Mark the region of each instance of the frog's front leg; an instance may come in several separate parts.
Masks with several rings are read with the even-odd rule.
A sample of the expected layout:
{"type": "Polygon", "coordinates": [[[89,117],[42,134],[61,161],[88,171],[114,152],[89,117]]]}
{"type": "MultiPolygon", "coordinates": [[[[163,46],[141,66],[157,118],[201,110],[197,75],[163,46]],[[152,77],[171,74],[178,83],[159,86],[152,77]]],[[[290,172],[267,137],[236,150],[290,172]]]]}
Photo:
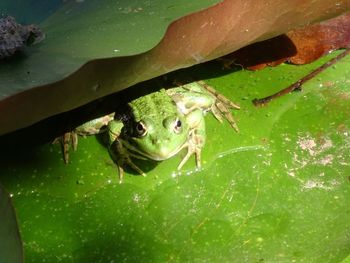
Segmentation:
{"type": "Polygon", "coordinates": [[[175,102],[180,110],[185,114],[192,111],[196,109],[200,109],[205,112],[211,111],[215,118],[221,122],[223,121],[223,115],[229,123],[231,127],[237,131],[239,130],[230,110],[233,109],[240,109],[240,107],[218,92],[213,88],[207,84],[203,81],[199,81],[197,82],[189,83],[178,87],[167,90],[168,95],[172,97],[175,102]]]}
{"type": "MultiPolygon", "coordinates": [[[[69,163],[69,153],[70,145],[72,145],[73,150],[76,151],[78,142],[78,136],[76,132],[74,131],[70,131],[72,132],[67,132],[60,138],[57,139],[60,140],[63,153],[63,159],[66,165],[67,164],[69,163]]],[[[57,140],[56,138],[55,142],[57,140]]]]}
{"type": "Polygon", "coordinates": [[[140,158],[132,154],[123,146],[123,141],[120,137],[122,131],[123,125],[122,121],[114,120],[108,123],[108,127],[109,143],[109,151],[112,158],[115,162],[118,168],[119,176],[119,183],[122,183],[124,176],[124,166],[128,166],[143,176],[147,175],[132,161],[131,157],[140,158]]]}
{"type": "Polygon", "coordinates": [[[238,133],[239,129],[230,111],[232,109],[240,110],[240,106],[236,104],[214,89],[214,88],[207,84],[203,81],[198,81],[197,83],[209,93],[215,97],[215,101],[211,106],[211,111],[215,117],[215,118],[221,122],[222,122],[222,115],[225,115],[224,116],[229,123],[231,127],[237,131],[238,133]]]}
{"type": "Polygon", "coordinates": [[[200,110],[195,110],[186,115],[186,120],[190,127],[188,141],[186,147],[187,145],[187,153],[180,163],[178,167],[178,170],[180,170],[190,157],[193,153],[195,156],[196,164],[197,168],[201,168],[201,151],[205,143],[205,136],[206,138],[205,129],[205,122],[203,112],[200,110]]]}
{"type": "Polygon", "coordinates": [[[108,115],[97,118],[87,122],[79,126],[73,130],[65,133],[61,136],[55,139],[54,143],[59,141],[61,145],[63,154],[63,159],[66,164],[70,163],[69,162],[69,154],[70,146],[72,145],[73,150],[76,151],[78,143],[78,135],[83,136],[94,135],[99,134],[105,132],[108,124],[114,117],[114,113],[108,115]]]}

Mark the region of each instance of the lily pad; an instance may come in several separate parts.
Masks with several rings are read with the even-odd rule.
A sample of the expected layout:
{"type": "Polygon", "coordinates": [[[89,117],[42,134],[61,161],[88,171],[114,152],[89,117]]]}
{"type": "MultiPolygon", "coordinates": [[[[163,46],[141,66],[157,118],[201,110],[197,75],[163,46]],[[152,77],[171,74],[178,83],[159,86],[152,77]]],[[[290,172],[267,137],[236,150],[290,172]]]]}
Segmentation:
{"type": "Polygon", "coordinates": [[[349,82],[350,56],[346,58],[303,86],[303,91],[290,94],[271,102],[267,107],[255,108],[250,101],[257,97],[263,97],[287,86],[330,58],[329,56],[312,64],[303,66],[284,65],[255,72],[240,70],[223,70],[219,62],[211,62],[174,73],[168,77],[189,76],[202,79],[232,100],[238,102],[242,109],[235,114],[241,133],[235,133],[227,123],[221,124],[210,115],[206,116],[208,142],[203,151],[203,170],[197,171],[192,158],[180,173],[175,171],[181,155],[160,163],[147,163],[143,168],[149,172],[147,178],[127,173],[123,184],[118,183],[117,170],[105,148],[96,137],[81,138],[77,152],[71,154],[71,163],[64,166],[59,145],[47,145],[30,148],[24,147],[1,153],[0,179],[13,196],[25,245],[26,262],[33,262],[205,262],[340,262],[350,255],[349,231],[350,227],[350,97],[349,82]]]}
{"type": "MultiPolygon", "coordinates": [[[[87,62],[94,59],[121,56],[129,56],[145,52],[155,46],[163,36],[170,22],[177,18],[212,5],[218,2],[213,0],[204,0],[192,2],[178,0],[176,4],[170,1],[129,1],[93,0],[91,1],[68,1],[60,5],[39,24],[46,36],[45,40],[41,44],[30,47],[25,51],[25,56],[1,64],[0,78],[2,82],[2,90],[1,99],[32,87],[44,85],[63,79],[78,69],[87,62]],[[12,78],[15,74],[17,78],[15,82],[12,78]]],[[[13,11],[5,5],[1,13],[13,11]]],[[[12,0],[7,2],[10,7],[14,5],[12,0]]],[[[16,7],[22,10],[28,6],[24,5],[22,8],[16,7]]]]}
{"type": "MultiPolygon", "coordinates": [[[[0,65],[0,135],[22,128],[54,115],[71,110],[96,99],[174,70],[210,60],[232,52],[248,44],[270,38],[300,26],[331,17],[350,9],[350,3],[346,1],[340,2],[336,5],[330,1],[315,2],[310,0],[297,4],[281,0],[268,4],[258,1],[233,1],[203,0],[190,2],[183,0],[174,2],[169,0],[145,1],[120,1],[104,0],[74,1],[53,2],[52,5],[45,4],[33,13],[39,15],[34,21],[42,20],[39,25],[47,35],[45,40],[26,49],[24,53],[0,65]],[[44,15],[45,9],[49,15],[44,15]]],[[[0,5],[0,12],[14,12],[25,17],[17,20],[28,21],[29,17],[25,12],[13,11],[19,2],[5,1],[0,5]]]]}
{"type": "MultiPolygon", "coordinates": [[[[3,1],[0,5],[0,14],[15,15],[20,23],[38,23],[42,30],[46,35],[45,40],[38,44],[28,47],[20,54],[14,58],[0,63],[0,100],[3,107],[7,110],[14,111],[6,100],[12,98],[21,100],[22,95],[16,96],[35,87],[51,84],[67,77],[88,62],[95,59],[139,54],[151,49],[160,41],[170,23],[180,17],[208,7],[218,2],[217,0],[183,1],[140,1],[136,0],[130,1],[94,0],[90,1],[55,1],[48,3],[44,1],[3,1]],[[33,9],[33,13],[27,10],[33,9]]],[[[49,104],[45,106],[44,118],[69,109],[63,105],[71,103],[67,100],[61,104],[60,110],[51,111],[49,104]]],[[[64,85],[60,84],[59,90],[49,89],[49,93],[57,93],[56,99],[50,100],[50,104],[61,96],[65,96],[64,85]]],[[[30,96],[35,96],[37,100],[30,98],[19,107],[25,106],[29,102],[31,107],[41,100],[37,98],[34,91],[30,96]]],[[[5,117],[0,119],[1,126],[8,130],[10,126],[5,117]]],[[[40,91],[39,98],[47,97],[46,92],[40,91]]],[[[72,98],[76,101],[74,107],[81,105],[80,99],[72,98]]],[[[89,91],[85,96],[93,100],[92,96],[93,92],[89,91]]],[[[36,121],[43,118],[34,113],[36,121]]],[[[14,116],[17,122],[21,119],[14,116]]],[[[25,117],[28,121],[30,116],[25,117]]],[[[74,98],[74,93],[70,93],[74,98]]]]}
{"type": "Polygon", "coordinates": [[[0,184],[0,218],[1,222],[0,227],[0,256],[1,254],[0,262],[5,263],[19,263],[23,262],[23,249],[16,218],[15,212],[10,198],[6,192],[0,184]]]}

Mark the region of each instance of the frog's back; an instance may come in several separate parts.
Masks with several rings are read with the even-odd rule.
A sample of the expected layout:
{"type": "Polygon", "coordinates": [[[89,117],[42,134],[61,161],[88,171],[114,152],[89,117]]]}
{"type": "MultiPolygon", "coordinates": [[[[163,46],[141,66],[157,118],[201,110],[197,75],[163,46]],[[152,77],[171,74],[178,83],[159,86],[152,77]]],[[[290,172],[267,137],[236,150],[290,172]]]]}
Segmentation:
{"type": "Polygon", "coordinates": [[[177,109],[175,103],[170,96],[168,96],[166,92],[163,88],[162,90],[158,91],[136,99],[130,102],[129,105],[131,107],[135,120],[135,121],[139,121],[145,116],[152,117],[173,115],[177,113],[177,109]]]}

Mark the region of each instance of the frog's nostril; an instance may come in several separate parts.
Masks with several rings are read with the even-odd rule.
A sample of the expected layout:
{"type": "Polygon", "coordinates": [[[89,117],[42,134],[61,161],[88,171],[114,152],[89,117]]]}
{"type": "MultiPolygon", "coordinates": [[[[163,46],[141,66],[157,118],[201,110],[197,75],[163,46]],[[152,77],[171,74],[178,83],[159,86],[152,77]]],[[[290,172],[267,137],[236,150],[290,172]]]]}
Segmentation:
{"type": "Polygon", "coordinates": [[[152,138],[152,144],[160,144],[161,141],[158,139],[154,138],[153,140],[152,138]]]}

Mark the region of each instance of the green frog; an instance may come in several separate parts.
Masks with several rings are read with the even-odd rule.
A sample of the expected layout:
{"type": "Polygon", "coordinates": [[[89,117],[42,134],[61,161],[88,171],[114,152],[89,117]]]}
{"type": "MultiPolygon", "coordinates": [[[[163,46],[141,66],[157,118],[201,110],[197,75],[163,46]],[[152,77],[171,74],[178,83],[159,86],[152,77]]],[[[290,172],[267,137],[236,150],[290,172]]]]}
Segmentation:
{"type": "Polygon", "coordinates": [[[115,113],[92,120],[76,128],[73,132],[65,134],[63,138],[64,160],[68,163],[69,153],[69,146],[71,142],[75,150],[77,146],[77,135],[90,135],[104,132],[108,134],[108,149],[119,170],[119,179],[121,183],[124,175],[124,168],[127,166],[142,175],[147,175],[133,162],[133,158],[160,161],[169,159],[185,148],[187,152],[176,169],[180,170],[190,157],[194,154],[197,168],[201,168],[201,151],[206,141],[204,114],[210,111],[221,123],[225,117],[232,128],[239,131],[231,113],[230,109],[239,109],[240,107],[222,95],[217,92],[203,81],[198,81],[165,90],[161,90],[136,99],[128,103],[126,112],[115,114],[115,113]]]}

